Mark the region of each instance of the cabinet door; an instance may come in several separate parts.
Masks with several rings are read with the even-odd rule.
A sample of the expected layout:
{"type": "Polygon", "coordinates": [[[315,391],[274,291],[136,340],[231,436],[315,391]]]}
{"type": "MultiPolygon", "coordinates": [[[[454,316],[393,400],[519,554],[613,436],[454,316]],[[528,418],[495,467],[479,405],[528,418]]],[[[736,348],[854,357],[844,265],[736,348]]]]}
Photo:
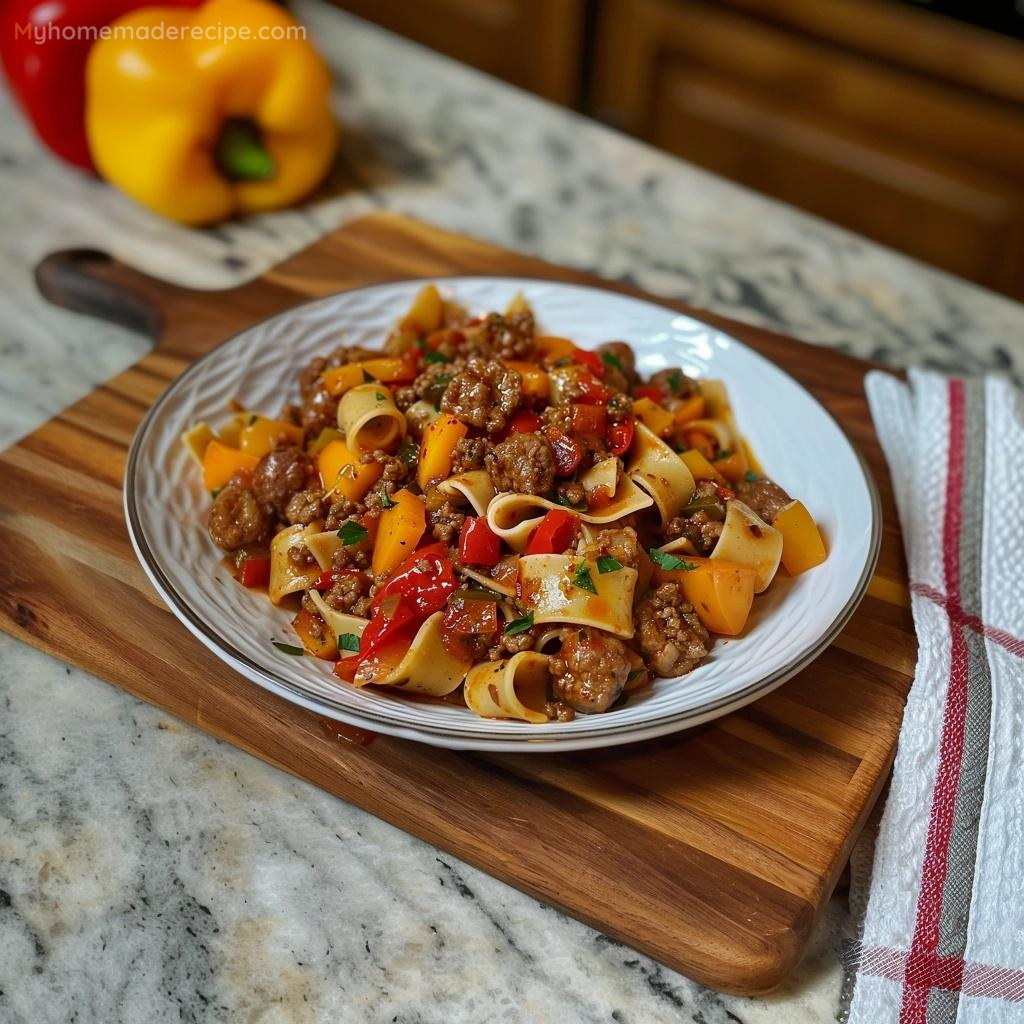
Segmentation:
{"type": "Polygon", "coordinates": [[[580,102],[582,58],[584,42],[584,0],[331,0],[335,5],[450,56],[556,102],[575,107],[580,102]]]}
{"type": "Polygon", "coordinates": [[[1024,291],[1020,261],[1024,212],[1016,169],[1024,165],[1024,111],[973,96],[827,45],[802,38],[716,7],[679,0],[608,0],[603,11],[594,92],[598,113],[697,164],[966,277],[1015,294],[1024,291]]]}

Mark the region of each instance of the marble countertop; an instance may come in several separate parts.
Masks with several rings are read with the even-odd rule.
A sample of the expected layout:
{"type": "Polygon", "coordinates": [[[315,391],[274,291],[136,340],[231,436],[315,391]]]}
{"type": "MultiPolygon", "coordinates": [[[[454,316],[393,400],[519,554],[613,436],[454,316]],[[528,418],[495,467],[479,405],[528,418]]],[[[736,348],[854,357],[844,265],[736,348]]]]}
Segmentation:
{"type": "MultiPolygon", "coordinates": [[[[835,1019],[842,980],[836,950],[847,909],[838,895],[795,977],[770,998],[749,1000],[716,995],[411,837],[0,634],[0,1021],[21,1024],[193,1021],[315,1022],[657,1022],[814,1024],[835,1019]]],[[[310,0],[295,5],[335,69],[345,140],[336,175],[309,207],[200,233],[169,226],[42,153],[9,103],[0,95],[0,441],[5,446],[140,356],[147,342],[122,330],[47,307],[33,290],[31,268],[49,250],[82,244],[106,249],[154,274],[196,286],[223,287],[252,276],[336,225],[371,208],[390,208],[544,257],[897,366],[923,364],[970,372],[995,367],[1024,377],[1024,308],[741,189],[310,0]]]]}

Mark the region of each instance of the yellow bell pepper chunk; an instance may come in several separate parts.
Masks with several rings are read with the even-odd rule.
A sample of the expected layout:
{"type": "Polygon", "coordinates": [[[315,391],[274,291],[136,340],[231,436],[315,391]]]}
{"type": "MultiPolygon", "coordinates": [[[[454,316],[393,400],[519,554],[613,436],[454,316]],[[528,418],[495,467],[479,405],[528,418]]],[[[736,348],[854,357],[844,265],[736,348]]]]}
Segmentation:
{"type": "Polygon", "coordinates": [[[417,473],[417,482],[423,491],[433,482],[447,478],[450,474],[454,449],[457,443],[467,435],[468,427],[454,416],[443,413],[426,427],[423,435],[417,473]]]}
{"type": "Polygon", "coordinates": [[[720,484],[725,482],[725,478],[705,456],[704,454],[696,449],[688,449],[680,454],[680,458],[686,464],[695,480],[712,480],[720,484]]]}
{"type": "Polygon", "coordinates": [[[572,356],[576,350],[576,346],[571,340],[556,336],[542,336],[535,339],[535,345],[539,355],[542,360],[553,362],[559,359],[572,356]]]}
{"type": "Polygon", "coordinates": [[[673,414],[660,405],[649,398],[643,397],[634,400],[633,407],[634,414],[654,433],[660,437],[667,437],[671,432],[673,424],[673,414]]]}
{"type": "Polygon", "coordinates": [[[339,440],[344,441],[344,436],[341,431],[334,427],[324,427],[317,436],[307,447],[307,454],[312,457],[318,456],[323,449],[332,441],[339,440]]]}
{"type": "Polygon", "coordinates": [[[540,366],[527,361],[507,360],[504,365],[518,372],[522,378],[522,393],[525,398],[536,398],[548,400],[550,392],[550,383],[548,375],[540,366]]]}
{"type": "Polygon", "coordinates": [[[734,483],[742,479],[747,469],[747,463],[741,452],[735,451],[726,456],[716,459],[714,463],[715,468],[729,481],[734,483]]]}
{"type": "Polygon", "coordinates": [[[772,525],[781,532],[783,539],[782,562],[789,574],[794,577],[824,562],[827,557],[827,552],[818,527],[807,509],[799,500],[794,500],[777,514],[772,525]]]}
{"type": "Polygon", "coordinates": [[[437,330],[442,326],[445,309],[443,300],[435,284],[427,284],[420,291],[414,299],[403,321],[407,325],[415,325],[421,335],[425,335],[437,330]]]}
{"type": "Polygon", "coordinates": [[[310,41],[296,33],[297,22],[282,7],[259,0],[210,0],[198,8],[140,7],[111,23],[110,33],[93,42],[87,65],[86,132],[99,175],[156,213],[187,224],[199,225],[292,205],[313,190],[327,173],[337,148],[338,132],[330,106],[331,75],[310,41]]]}
{"type": "Polygon", "coordinates": [[[373,575],[390,572],[414,551],[425,530],[426,520],[425,504],[422,498],[403,488],[392,496],[393,504],[381,513],[372,558],[373,575]]]}
{"type": "Polygon", "coordinates": [[[240,470],[251,470],[255,468],[258,458],[227,446],[217,440],[212,440],[205,447],[203,458],[204,485],[208,491],[214,491],[226,485],[233,475],[240,470]]]}
{"type": "Polygon", "coordinates": [[[690,421],[703,418],[705,413],[705,399],[698,394],[680,402],[673,412],[674,421],[677,427],[682,427],[690,421]]]}
{"type": "Polygon", "coordinates": [[[336,493],[354,502],[360,501],[382,474],[383,468],[378,462],[362,463],[358,457],[351,452],[344,440],[337,439],[327,442],[317,457],[317,465],[325,491],[336,493]]]}
{"type": "Polygon", "coordinates": [[[687,600],[692,604],[697,615],[710,631],[731,636],[739,635],[745,625],[753,602],[756,572],[752,567],[740,563],[688,556],[683,556],[685,562],[695,568],[668,570],[656,567],[654,573],[654,583],[675,582],[679,584],[687,600]]]}
{"type": "Polygon", "coordinates": [[[365,382],[363,367],[358,363],[350,363],[322,372],[321,378],[328,392],[334,397],[338,397],[357,385],[365,382]]]}
{"type": "Polygon", "coordinates": [[[239,437],[239,448],[245,453],[259,458],[281,444],[290,444],[301,445],[304,438],[304,431],[297,425],[256,415],[242,430],[239,437]]]}

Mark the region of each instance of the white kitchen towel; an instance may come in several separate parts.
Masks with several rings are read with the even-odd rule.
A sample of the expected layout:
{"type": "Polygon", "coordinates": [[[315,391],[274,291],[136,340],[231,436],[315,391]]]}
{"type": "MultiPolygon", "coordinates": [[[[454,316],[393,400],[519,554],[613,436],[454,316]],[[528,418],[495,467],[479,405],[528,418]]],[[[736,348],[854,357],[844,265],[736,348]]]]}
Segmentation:
{"type": "Polygon", "coordinates": [[[871,372],[865,382],[873,418],[890,468],[906,549],[919,658],[903,724],[888,798],[877,836],[861,932],[851,957],[852,995],[848,1011],[850,1024],[1009,1024],[1024,1020],[1024,405],[1013,384],[998,378],[962,380],[912,370],[907,384],[885,373],[871,372]]]}

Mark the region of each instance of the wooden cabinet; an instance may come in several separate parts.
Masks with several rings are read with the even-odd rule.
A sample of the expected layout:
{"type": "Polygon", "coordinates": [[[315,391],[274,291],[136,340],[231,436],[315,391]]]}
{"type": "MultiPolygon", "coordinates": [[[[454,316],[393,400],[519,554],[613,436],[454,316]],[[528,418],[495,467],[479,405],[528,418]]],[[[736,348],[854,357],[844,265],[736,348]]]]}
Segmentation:
{"type": "Polygon", "coordinates": [[[559,103],[578,107],[581,95],[586,0],[333,0],[336,5],[457,59],[559,103]]]}
{"type": "Polygon", "coordinates": [[[957,274],[1024,299],[1024,41],[997,35],[891,0],[333,0],[342,7],[550,99],[580,109],[726,177],[804,209],[957,274]]]}
{"type": "MultiPolygon", "coordinates": [[[[1024,107],[1011,94],[1024,77],[1024,45],[991,36],[996,48],[1020,46],[1018,75],[1008,77],[1006,90],[964,82],[973,51],[963,41],[988,34],[945,22],[958,34],[961,63],[946,55],[954,72],[942,79],[906,45],[899,64],[889,55],[869,52],[871,41],[839,25],[811,21],[808,11],[857,7],[867,17],[877,5],[748,0],[716,4],[689,0],[607,0],[602,4],[593,88],[595,114],[715,172],[855,230],[960,275],[1019,296],[1024,296],[1024,107]]],[[[930,27],[935,16],[894,8],[901,15],[930,27]]],[[[923,55],[934,63],[935,39],[923,55]]],[[[991,68],[978,61],[978,70],[991,79],[991,68]]]]}

